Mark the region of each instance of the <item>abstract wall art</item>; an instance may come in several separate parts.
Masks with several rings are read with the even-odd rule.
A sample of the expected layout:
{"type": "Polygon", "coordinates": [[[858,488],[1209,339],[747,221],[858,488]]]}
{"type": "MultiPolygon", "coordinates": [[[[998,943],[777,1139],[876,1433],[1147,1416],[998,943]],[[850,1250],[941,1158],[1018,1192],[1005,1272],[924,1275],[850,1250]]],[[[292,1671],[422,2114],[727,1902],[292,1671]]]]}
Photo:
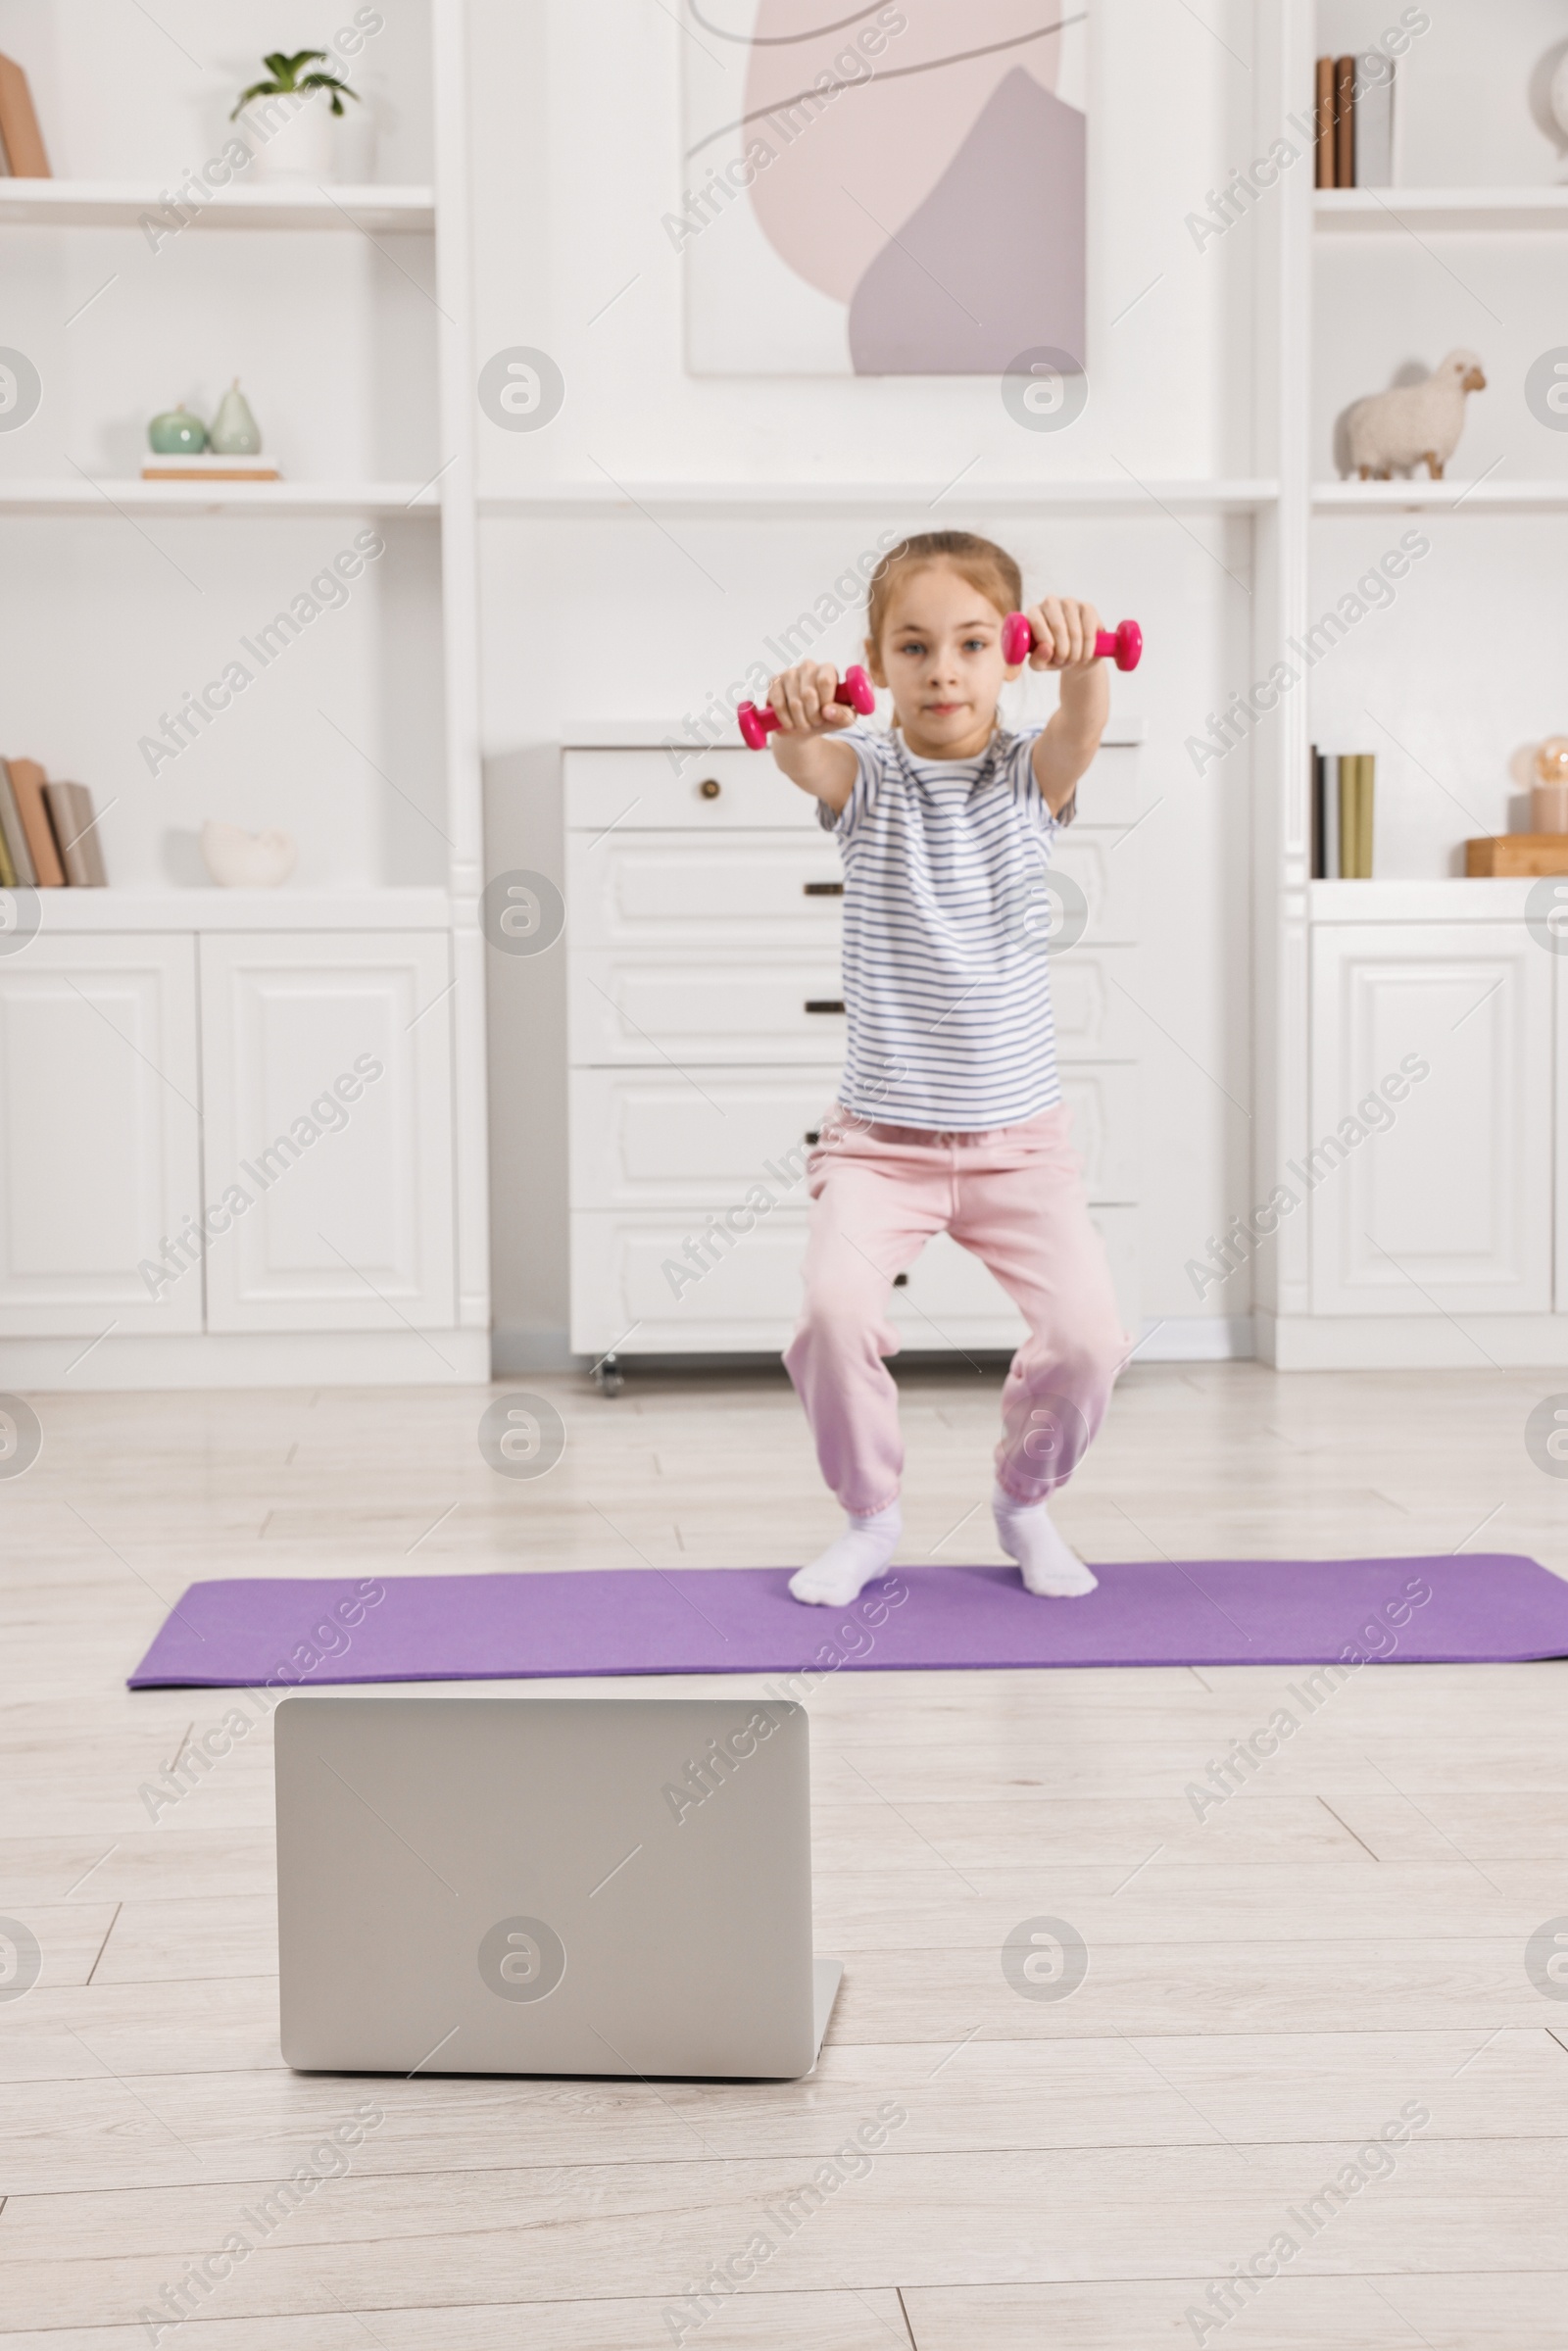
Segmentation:
{"type": "Polygon", "coordinates": [[[1004,374],[1039,348],[1069,355],[1082,370],[1085,316],[1087,10],[1044,0],[678,0],[685,97],[679,206],[663,221],[686,269],[688,367],[698,374],[1004,374]]]}

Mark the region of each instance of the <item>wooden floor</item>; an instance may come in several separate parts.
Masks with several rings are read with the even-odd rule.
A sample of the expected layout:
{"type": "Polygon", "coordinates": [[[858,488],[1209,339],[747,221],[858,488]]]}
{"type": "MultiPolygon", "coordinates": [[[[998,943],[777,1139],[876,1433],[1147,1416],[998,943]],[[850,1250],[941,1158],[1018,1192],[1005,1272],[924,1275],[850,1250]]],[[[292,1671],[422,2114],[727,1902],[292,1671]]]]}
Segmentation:
{"type": "MultiPolygon", "coordinates": [[[[156,2338],[193,2351],[615,2351],[686,2341],[709,2351],[1136,2351],[1201,2340],[1236,2351],[1535,2351],[1568,2344],[1568,2010],[1526,1975],[1530,1935],[1568,1911],[1568,1666],[1368,1669],[1333,1695],[1246,1790],[1199,1822],[1183,1790],[1285,1701],[1286,1670],[839,1676],[812,1700],[818,1945],[848,1964],[821,2068],[804,2084],[727,2087],[426,2080],[373,2083],[384,2123],[185,2323],[156,2338]],[[849,2180],[700,2327],[667,2312],[887,2100],[906,2115],[863,2177],[849,2180]],[[1066,1920],[1089,1947],[1088,1979],[1057,2002],[1019,1997],[999,1960],[1008,1931],[1040,1913],[1066,1920]],[[1207,2291],[1285,2233],[1298,2247],[1223,2326],[1207,2291]],[[1389,2156],[1368,2150],[1344,2209],[1302,2209],[1400,2114],[1430,2118],[1389,2156]]],[[[215,1693],[125,1693],[122,1679],[187,1580],[201,1576],[799,1560],[831,1526],[788,1388],[767,1373],[736,1381],[636,1377],[616,1403],[570,1380],[535,1380],[565,1416],[566,1453],[548,1478],[504,1482],[477,1452],[478,1392],[41,1396],[42,1457],[0,1489],[0,1912],[37,1935],[42,1978],[0,2009],[0,2327],[11,2345],[67,2351],[154,2340],[138,2317],[346,2116],[368,2084],[290,2076],[276,2053],[270,1752],[260,1733],[154,1826],[137,1793],[223,1705],[215,1693]]],[[[1568,1489],[1534,1466],[1522,1431],[1550,1375],[1273,1375],[1236,1366],[1134,1369],[1059,1517],[1091,1559],[1524,1549],[1568,1573],[1568,1489]]],[[[985,1507],[998,1378],[969,1371],[906,1377],[908,1560],[996,1558],[985,1507]]]]}

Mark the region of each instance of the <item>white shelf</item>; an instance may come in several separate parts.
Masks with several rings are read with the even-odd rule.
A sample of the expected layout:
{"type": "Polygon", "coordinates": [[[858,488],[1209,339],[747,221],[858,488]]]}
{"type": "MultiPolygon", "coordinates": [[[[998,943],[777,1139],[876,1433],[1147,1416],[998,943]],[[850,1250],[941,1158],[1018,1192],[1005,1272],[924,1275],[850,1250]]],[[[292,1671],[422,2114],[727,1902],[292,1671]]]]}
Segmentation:
{"type": "Polygon", "coordinates": [[[439,484],[285,481],[271,482],[147,481],[140,477],[108,477],[0,481],[0,513],[15,514],[100,514],[119,510],[141,514],[314,515],[378,514],[440,514],[439,484]]]}
{"type": "Polygon", "coordinates": [[[1528,877],[1460,877],[1415,879],[1315,880],[1308,885],[1309,919],[1313,923],[1489,920],[1524,919],[1527,899],[1535,883],[1528,877]]]}
{"type": "MultiPolygon", "coordinates": [[[[348,229],[431,233],[435,220],[434,190],[426,185],[322,185],[259,182],[210,191],[210,201],[199,209],[187,205],[187,225],[212,228],[348,229]]],[[[0,178],[0,223],[137,228],[145,213],[162,219],[167,210],[166,189],[151,182],[0,178]]]]}
{"type": "Polygon", "coordinates": [[[1315,190],[1313,222],[1318,231],[1402,234],[1407,222],[1413,230],[1479,232],[1561,229],[1568,226],[1568,187],[1544,186],[1533,188],[1406,188],[1315,190]]]}
{"type": "Polygon", "coordinates": [[[1117,479],[986,482],[964,474],[949,489],[944,483],[714,482],[613,483],[607,481],[569,481],[524,490],[480,492],[479,515],[493,519],[574,519],[600,515],[624,517],[636,514],[698,517],[838,515],[847,512],[933,514],[939,523],[947,514],[1141,515],[1159,511],[1182,514],[1260,511],[1276,503],[1279,485],[1274,480],[1196,478],[1138,482],[1128,475],[1117,479]]]}
{"type": "Polygon", "coordinates": [[[1312,510],[1318,514],[1380,513],[1423,510],[1490,514],[1545,513],[1568,512],[1568,477],[1555,480],[1512,480],[1495,474],[1478,481],[1446,480],[1336,481],[1312,485],[1312,510]]]}
{"type": "Polygon", "coordinates": [[[40,935],[242,931],[298,932],[446,929],[452,920],[448,894],[441,888],[376,888],[311,891],[286,887],[263,890],[172,887],[164,890],[53,888],[39,891],[40,935]]]}

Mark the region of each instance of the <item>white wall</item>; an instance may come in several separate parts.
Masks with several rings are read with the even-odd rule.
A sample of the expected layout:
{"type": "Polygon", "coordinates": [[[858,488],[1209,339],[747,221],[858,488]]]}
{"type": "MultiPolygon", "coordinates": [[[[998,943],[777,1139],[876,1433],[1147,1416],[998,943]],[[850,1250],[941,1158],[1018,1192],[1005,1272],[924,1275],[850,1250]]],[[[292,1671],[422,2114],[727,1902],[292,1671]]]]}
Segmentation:
{"type": "MultiPolygon", "coordinates": [[[[530,9],[479,6],[473,22],[479,358],[514,343],[546,348],[564,370],[567,401],[552,426],[524,436],[480,423],[481,487],[497,492],[585,481],[943,482],[973,468],[938,511],[853,509],[823,519],[487,521],[482,552],[488,862],[561,872],[559,736],[570,718],[678,719],[763,655],[760,647],[885,529],[970,522],[962,497],[969,482],[1246,474],[1253,467],[1248,230],[1198,248],[1183,221],[1220,177],[1252,154],[1247,9],[1172,10],[1160,0],[1114,0],[1095,11],[1091,92],[1091,403],[1078,424],[1059,437],[1024,433],[1008,419],[994,380],[691,379],[682,369],[681,267],[660,220],[679,200],[677,28],[666,12],[544,0],[530,9]]],[[[1233,678],[1250,674],[1249,523],[1168,515],[1152,503],[1146,519],[987,525],[1016,551],[1034,588],[1056,584],[1145,621],[1151,645],[1141,671],[1114,686],[1117,715],[1144,719],[1147,820],[1124,851],[1144,872],[1144,1289],[1150,1319],[1246,1314],[1245,1297],[1198,1302],[1181,1267],[1248,1195],[1248,780],[1246,753],[1200,783],[1182,746],[1233,678]]],[[[496,1320],[503,1362],[549,1360],[565,1331],[563,959],[490,960],[496,1320]]],[[[846,621],[824,658],[851,658],[858,631],[846,621]]]]}

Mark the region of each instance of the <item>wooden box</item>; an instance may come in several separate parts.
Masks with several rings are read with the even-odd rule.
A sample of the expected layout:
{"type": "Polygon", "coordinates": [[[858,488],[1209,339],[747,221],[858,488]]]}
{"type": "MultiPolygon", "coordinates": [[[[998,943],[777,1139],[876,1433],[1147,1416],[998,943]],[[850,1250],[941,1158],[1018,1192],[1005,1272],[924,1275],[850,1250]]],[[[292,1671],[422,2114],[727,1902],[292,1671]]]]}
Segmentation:
{"type": "Polygon", "coordinates": [[[1518,833],[1466,841],[1466,876],[1532,876],[1568,874],[1568,834],[1526,834],[1518,833]]]}

